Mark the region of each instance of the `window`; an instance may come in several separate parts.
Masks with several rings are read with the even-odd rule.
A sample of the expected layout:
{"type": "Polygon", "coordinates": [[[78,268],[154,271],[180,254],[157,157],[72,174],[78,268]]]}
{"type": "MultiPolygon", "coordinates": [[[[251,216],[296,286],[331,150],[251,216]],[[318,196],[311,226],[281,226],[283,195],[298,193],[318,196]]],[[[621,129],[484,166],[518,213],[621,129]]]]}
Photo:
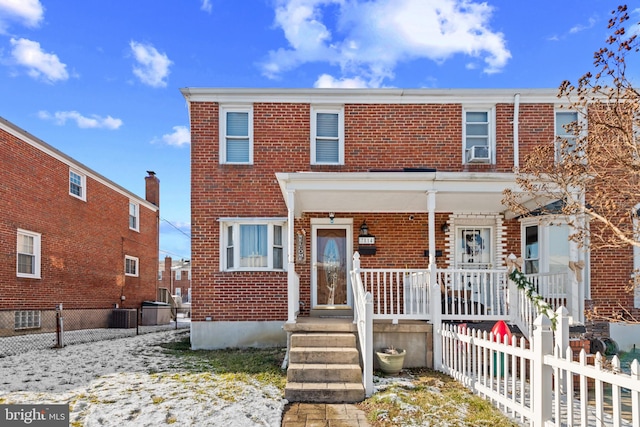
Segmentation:
{"type": "Polygon", "coordinates": [[[493,245],[492,240],[493,228],[488,226],[466,226],[462,227],[456,227],[456,268],[484,269],[489,268],[493,263],[493,245]]]}
{"type": "Polygon", "coordinates": [[[242,107],[221,107],[220,112],[220,163],[241,164],[253,164],[253,112],[251,106],[244,106],[242,107]]]}
{"type": "Polygon", "coordinates": [[[161,281],[163,280],[163,272],[164,271],[160,270],[158,272],[158,280],[161,281]]]}
{"type": "Polygon", "coordinates": [[[328,164],[339,165],[344,164],[344,113],[342,108],[312,108],[311,125],[311,164],[328,164]]]}
{"type": "Polygon", "coordinates": [[[85,191],[86,183],[86,176],[70,169],[69,174],[69,194],[82,200],[86,200],[86,189],[85,191]]]}
{"type": "Polygon", "coordinates": [[[463,144],[464,156],[464,163],[491,163],[494,143],[493,132],[494,121],[494,109],[489,109],[475,110],[464,110],[463,144]]]}
{"type": "Polygon", "coordinates": [[[231,219],[222,221],[221,226],[222,243],[223,247],[221,265],[221,269],[226,271],[235,270],[284,270],[285,249],[284,220],[278,219],[231,219]]]}
{"type": "Polygon", "coordinates": [[[21,311],[16,311],[14,315],[14,330],[25,329],[36,329],[41,327],[41,311],[35,310],[25,310],[21,311]]]}
{"type": "Polygon", "coordinates": [[[181,280],[182,274],[181,275],[181,270],[177,270],[175,273],[175,280],[181,280]]]}
{"type": "Polygon", "coordinates": [[[561,112],[555,112],[555,118],[556,162],[560,162],[564,156],[574,151],[576,146],[578,129],[576,127],[578,124],[578,116],[577,112],[570,112],[565,111],[561,112]]]}
{"type": "Polygon", "coordinates": [[[139,259],[135,257],[130,256],[126,255],[128,256],[125,256],[125,275],[130,276],[138,277],[139,273],[138,269],[139,259]]]}
{"type": "Polygon", "coordinates": [[[17,277],[33,278],[40,279],[41,259],[41,234],[19,229],[17,233],[17,277]]]}
{"type": "Polygon", "coordinates": [[[129,228],[136,231],[139,231],[139,206],[137,203],[131,202],[129,204],[129,228]]]}

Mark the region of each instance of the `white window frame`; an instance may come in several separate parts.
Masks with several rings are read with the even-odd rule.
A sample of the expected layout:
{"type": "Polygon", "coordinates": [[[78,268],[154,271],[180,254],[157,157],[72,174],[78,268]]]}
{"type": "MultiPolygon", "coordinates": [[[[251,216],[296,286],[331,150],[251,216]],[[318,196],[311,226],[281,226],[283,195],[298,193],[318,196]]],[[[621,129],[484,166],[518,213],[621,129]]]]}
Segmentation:
{"type": "Polygon", "coordinates": [[[41,279],[41,235],[42,234],[22,229],[17,229],[16,246],[16,277],[37,279],[41,279]],[[21,254],[31,256],[33,257],[33,273],[25,273],[19,271],[19,255],[21,254]],[[21,240],[21,236],[31,237],[33,240],[33,253],[20,253],[21,240]]]}
{"type": "Polygon", "coordinates": [[[181,273],[181,269],[180,271],[179,269],[175,271],[175,279],[176,281],[181,280],[182,275],[181,273]]]}
{"type": "Polygon", "coordinates": [[[135,277],[139,277],[139,258],[127,255],[125,255],[124,267],[125,275],[126,276],[135,277]],[[129,272],[128,270],[127,261],[131,261],[135,263],[135,272],[133,273],[129,272]]]}
{"type": "Polygon", "coordinates": [[[560,162],[562,158],[561,148],[563,142],[558,140],[559,136],[561,138],[566,135],[557,135],[557,120],[558,114],[568,113],[575,114],[577,122],[581,130],[580,134],[575,136],[574,149],[578,139],[586,135],[587,128],[587,124],[586,120],[585,115],[578,111],[566,108],[564,109],[556,109],[554,112],[554,159],[556,163],[560,162]]]}
{"type": "Polygon", "coordinates": [[[253,164],[254,158],[253,116],[253,104],[235,104],[233,105],[221,105],[219,109],[219,164],[253,164]],[[227,114],[233,112],[248,113],[248,119],[249,157],[247,162],[233,162],[227,161],[227,136],[226,132],[227,128],[227,114]]]}
{"type": "Polygon", "coordinates": [[[487,144],[490,156],[489,162],[484,164],[496,164],[496,111],[495,106],[465,106],[462,110],[462,156],[463,164],[476,164],[467,162],[467,152],[468,150],[466,145],[467,133],[467,113],[478,112],[487,113],[488,121],[488,140],[487,144]]]}
{"type": "Polygon", "coordinates": [[[82,173],[78,170],[69,168],[69,178],[68,182],[69,190],[69,195],[70,195],[81,200],[86,201],[86,175],[82,173]],[[76,185],[80,187],[80,195],[75,194],[71,189],[72,184],[76,185]],[[80,184],[74,182],[72,183],[72,173],[80,178],[80,184]]]}
{"type": "Polygon", "coordinates": [[[311,106],[310,128],[310,149],[311,165],[344,165],[345,161],[344,115],[344,106],[311,106]],[[317,159],[316,146],[316,142],[318,138],[317,133],[317,116],[319,113],[334,114],[338,114],[338,162],[319,162],[317,159]]]}
{"type": "Polygon", "coordinates": [[[129,204],[129,213],[128,217],[129,225],[129,229],[139,232],[140,228],[140,208],[139,204],[132,201],[130,201],[129,204]],[[134,219],[135,223],[133,227],[131,225],[131,220],[132,216],[134,219]],[[133,215],[132,214],[132,207],[133,209],[133,215]]]}
{"type": "Polygon", "coordinates": [[[219,219],[220,225],[220,271],[286,271],[287,267],[287,222],[286,218],[281,218],[223,218],[219,219]],[[243,267],[239,266],[241,253],[240,242],[240,225],[267,225],[267,267],[243,267]],[[282,248],[282,267],[274,268],[274,256],[273,258],[274,247],[282,248]],[[282,245],[274,245],[274,226],[281,226],[282,245]],[[234,264],[233,266],[227,267],[227,249],[232,249],[234,264]],[[228,230],[231,226],[234,245],[228,245],[228,230]]]}

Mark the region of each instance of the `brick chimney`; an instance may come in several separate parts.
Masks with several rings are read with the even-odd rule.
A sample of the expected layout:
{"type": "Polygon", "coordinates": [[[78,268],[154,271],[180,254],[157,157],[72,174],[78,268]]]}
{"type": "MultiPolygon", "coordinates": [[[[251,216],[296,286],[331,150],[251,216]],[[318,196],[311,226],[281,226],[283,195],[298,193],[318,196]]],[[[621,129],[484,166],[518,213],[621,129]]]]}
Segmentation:
{"type": "Polygon", "coordinates": [[[160,196],[159,191],[160,182],[153,171],[147,171],[148,175],[145,178],[146,190],[145,199],[149,202],[159,207],[160,202],[159,197],[160,196]]]}

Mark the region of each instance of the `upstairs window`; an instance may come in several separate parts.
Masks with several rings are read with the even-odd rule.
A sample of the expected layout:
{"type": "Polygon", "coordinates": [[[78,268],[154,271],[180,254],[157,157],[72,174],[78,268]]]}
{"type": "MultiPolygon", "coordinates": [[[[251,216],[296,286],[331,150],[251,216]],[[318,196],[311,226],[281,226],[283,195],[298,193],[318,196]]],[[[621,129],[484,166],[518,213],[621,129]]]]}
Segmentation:
{"type": "Polygon", "coordinates": [[[137,203],[131,202],[129,204],[129,228],[136,231],[139,231],[139,206],[137,203]]]}
{"type": "Polygon", "coordinates": [[[311,139],[311,164],[339,165],[344,164],[344,114],[342,108],[312,108],[311,125],[312,132],[311,139]]]}
{"type": "Polygon", "coordinates": [[[86,200],[86,176],[76,171],[70,170],[69,173],[69,194],[82,200],[86,200]]]}
{"type": "Polygon", "coordinates": [[[493,119],[494,113],[493,109],[464,110],[464,117],[463,136],[464,142],[463,146],[464,152],[464,163],[491,163],[493,158],[493,146],[494,148],[493,128],[495,120],[493,119]]]}
{"type": "Polygon", "coordinates": [[[253,164],[253,112],[251,107],[222,107],[220,110],[220,163],[239,164],[253,164]]]}
{"type": "Polygon", "coordinates": [[[222,223],[223,244],[221,267],[223,271],[242,270],[284,270],[285,248],[284,221],[277,219],[239,219],[237,220],[227,220],[222,223]]]}
{"type": "Polygon", "coordinates": [[[575,151],[577,139],[578,113],[574,112],[563,111],[555,113],[555,138],[556,144],[555,148],[556,162],[561,162],[565,156],[575,151]]]}
{"type": "Polygon", "coordinates": [[[19,229],[18,228],[17,237],[17,277],[31,278],[40,279],[41,261],[41,234],[19,229]]]}
{"type": "Polygon", "coordinates": [[[125,275],[128,276],[138,277],[139,275],[138,267],[139,263],[139,259],[138,258],[126,255],[125,258],[125,275]]]}

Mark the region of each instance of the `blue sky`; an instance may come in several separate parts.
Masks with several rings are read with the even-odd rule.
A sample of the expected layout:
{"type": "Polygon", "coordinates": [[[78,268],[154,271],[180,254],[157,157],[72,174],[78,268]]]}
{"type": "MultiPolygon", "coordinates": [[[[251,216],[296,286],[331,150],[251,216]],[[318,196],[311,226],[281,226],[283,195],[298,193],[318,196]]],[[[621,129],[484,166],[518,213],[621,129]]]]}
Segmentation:
{"type": "MultiPolygon", "coordinates": [[[[464,0],[129,0],[92,1],[80,0],[0,0],[0,115],[134,193],[143,196],[146,170],[154,170],[161,181],[161,257],[190,258],[190,154],[187,107],[179,87],[296,87],[505,88],[557,88],[564,79],[575,81],[592,67],[593,52],[603,45],[607,35],[607,22],[617,2],[601,0],[490,0],[483,2],[464,0]]],[[[633,22],[640,21],[640,5],[629,4],[633,22]]]]}

